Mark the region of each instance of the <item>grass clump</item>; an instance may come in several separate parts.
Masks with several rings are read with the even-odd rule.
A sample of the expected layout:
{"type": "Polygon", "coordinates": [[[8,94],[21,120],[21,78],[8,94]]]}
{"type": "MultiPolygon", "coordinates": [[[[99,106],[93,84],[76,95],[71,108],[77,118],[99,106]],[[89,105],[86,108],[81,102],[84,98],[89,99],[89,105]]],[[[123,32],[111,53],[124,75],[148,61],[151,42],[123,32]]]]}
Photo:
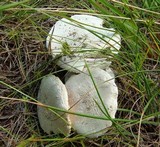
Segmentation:
{"type": "Polygon", "coordinates": [[[74,0],[64,1],[60,0],[52,1],[36,1],[27,0],[19,2],[9,1],[0,2],[0,61],[0,146],[138,146],[158,146],[159,142],[160,130],[159,126],[160,122],[160,64],[160,21],[159,23],[160,16],[159,1],[155,0],[145,1],[146,0],[139,1],[133,0],[132,2],[127,0],[118,1],[112,0],[108,1],[100,0],[96,1],[92,0],[87,1],[83,0],[78,2],[74,0]],[[66,138],[62,136],[52,135],[48,135],[43,132],[39,126],[36,111],[36,103],[37,91],[39,87],[40,81],[45,74],[53,73],[63,78],[63,71],[59,71],[59,67],[55,66],[54,62],[48,51],[45,47],[45,40],[48,33],[53,24],[60,18],[70,16],[74,14],[88,14],[97,15],[105,20],[105,26],[115,28],[122,38],[122,45],[118,55],[114,55],[112,67],[117,74],[116,80],[119,90],[119,108],[114,121],[121,127],[118,129],[113,126],[109,130],[104,136],[94,139],[88,139],[73,132],[70,137],[66,138]]]}

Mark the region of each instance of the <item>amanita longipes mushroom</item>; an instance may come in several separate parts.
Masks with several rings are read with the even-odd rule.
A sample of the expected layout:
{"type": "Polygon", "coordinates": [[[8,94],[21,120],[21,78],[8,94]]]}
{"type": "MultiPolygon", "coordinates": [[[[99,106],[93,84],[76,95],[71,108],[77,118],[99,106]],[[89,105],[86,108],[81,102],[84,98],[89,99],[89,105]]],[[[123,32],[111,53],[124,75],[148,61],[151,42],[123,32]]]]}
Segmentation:
{"type": "Polygon", "coordinates": [[[38,95],[38,100],[43,103],[55,107],[60,108],[67,111],[100,117],[106,117],[108,120],[95,119],[67,113],[57,112],[59,111],[53,112],[45,108],[38,107],[38,116],[41,126],[44,131],[48,133],[53,132],[57,134],[61,133],[68,136],[72,127],[76,132],[91,138],[96,137],[103,135],[112,124],[111,119],[115,118],[115,114],[117,110],[117,105],[118,89],[115,83],[114,78],[114,73],[109,67],[111,63],[111,59],[114,54],[117,54],[120,47],[121,39],[119,34],[117,34],[113,28],[103,28],[103,20],[94,16],[86,15],[74,15],[69,19],[64,18],[56,22],[49,33],[46,41],[46,45],[51,51],[53,58],[56,59],[56,64],[69,72],[76,73],[71,75],[67,79],[65,85],[56,77],[52,75],[48,75],[42,80],[38,95]],[[108,56],[104,54],[107,52],[108,56]]]}
{"type": "MultiPolygon", "coordinates": [[[[38,94],[38,100],[42,103],[58,108],[60,108],[67,111],[69,109],[68,98],[68,94],[65,86],[58,77],[57,77],[53,75],[49,75],[45,77],[44,77],[41,83],[38,94]]],[[[38,116],[40,124],[44,131],[49,134],[53,132],[57,134],[60,133],[66,135],[70,134],[71,124],[69,117],[67,113],[59,112],[52,111],[45,107],[38,106],[38,116]]]]}
{"type": "MultiPolygon", "coordinates": [[[[68,93],[68,97],[70,109],[73,112],[102,117],[115,118],[115,114],[117,110],[117,102],[118,90],[114,80],[110,74],[99,68],[93,68],[95,69],[90,69],[93,79],[96,85],[96,88],[88,72],[81,73],[77,75],[73,76],[67,81],[65,85],[67,89],[68,93]],[[109,114],[111,116],[106,116],[109,114]],[[98,91],[96,89],[97,87],[98,91]],[[101,101],[102,99],[103,103],[101,101]],[[107,110],[108,112],[105,111],[107,110]]],[[[97,137],[104,134],[104,133],[112,124],[111,120],[103,120],[85,117],[80,116],[76,115],[70,115],[71,124],[74,129],[79,133],[85,135],[89,137],[97,137]]]]}
{"type": "Polygon", "coordinates": [[[103,69],[108,68],[111,63],[110,59],[113,54],[117,54],[119,49],[120,49],[120,45],[121,39],[119,34],[117,34],[113,28],[104,28],[103,25],[103,20],[97,17],[88,15],[73,15],[70,20],[64,18],[56,22],[56,23],[52,28],[50,31],[46,41],[46,45],[51,51],[53,58],[55,58],[58,56],[62,55],[63,56],[58,58],[57,65],[69,71],[79,73],[85,68],[85,64],[84,59],[90,67],[99,67],[103,69]],[[110,55],[108,56],[104,56],[104,53],[110,55]],[[105,58],[108,57],[108,59],[105,58]]]}

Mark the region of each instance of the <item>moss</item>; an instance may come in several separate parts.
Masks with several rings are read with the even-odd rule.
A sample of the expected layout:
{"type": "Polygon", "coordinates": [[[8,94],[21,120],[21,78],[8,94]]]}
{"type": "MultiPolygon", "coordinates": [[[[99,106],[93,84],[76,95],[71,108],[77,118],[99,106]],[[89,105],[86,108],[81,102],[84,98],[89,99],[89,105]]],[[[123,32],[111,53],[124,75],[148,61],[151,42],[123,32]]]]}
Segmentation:
{"type": "Polygon", "coordinates": [[[62,48],[61,48],[63,55],[72,55],[73,54],[73,50],[72,52],[71,49],[68,43],[67,42],[63,42],[62,44],[62,48]]]}

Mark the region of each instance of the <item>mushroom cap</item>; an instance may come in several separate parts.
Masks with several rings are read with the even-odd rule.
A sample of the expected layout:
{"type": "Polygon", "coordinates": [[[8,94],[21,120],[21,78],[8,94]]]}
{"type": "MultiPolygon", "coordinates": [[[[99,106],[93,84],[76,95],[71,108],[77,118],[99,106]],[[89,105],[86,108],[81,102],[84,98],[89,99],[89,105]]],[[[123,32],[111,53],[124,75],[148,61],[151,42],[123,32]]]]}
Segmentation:
{"type": "MultiPolygon", "coordinates": [[[[102,117],[107,117],[102,111],[106,112],[105,111],[100,99],[95,88],[92,80],[87,71],[84,71],[86,72],[70,77],[68,80],[65,84],[68,92],[69,103],[71,112],[83,113],[84,114],[102,117]]],[[[117,103],[118,89],[116,85],[112,76],[114,76],[109,73],[99,68],[93,68],[95,69],[90,69],[92,75],[98,89],[98,91],[109,114],[111,118],[115,118],[115,114],[117,110],[117,103]]],[[[79,133],[88,137],[92,138],[97,137],[104,134],[107,130],[107,128],[111,126],[112,122],[109,120],[103,120],[85,117],[80,116],[71,114],[70,119],[72,123],[72,127],[79,133]]]]}
{"type": "MultiPolygon", "coordinates": [[[[69,110],[68,97],[67,91],[65,85],[61,82],[59,78],[53,75],[47,75],[49,76],[44,77],[41,82],[40,88],[38,92],[38,101],[39,101],[44,104],[65,110],[69,110]]],[[[69,117],[67,113],[60,112],[56,111],[52,111],[49,109],[44,107],[38,106],[38,117],[40,124],[41,128],[47,133],[49,134],[53,132],[56,134],[62,133],[61,134],[67,135],[69,134],[71,129],[71,125],[69,117]]]]}
{"type": "Polygon", "coordinates": [[[104,65],[108,67],[111,63],[109,59],[112,56],[108,56],[108,60],[107,62],[106,58],[107,57],[103,55],[104,50],[109,52],[109,54],[113,54],[112,53],[116,54],[120,48],[120,45],[121,39],[119,34],[115,33],[115,30],[112,28],[104,28],[103,25],[103,20],[94,16],[86,15],[73,15],[70,20],[64,18],[56,22],[54,26],[52,27],[46,40],[46,46],[51,49],[52,55],[55,59],[56,55],[59,55],[68,56],[66,57],[60,57],[58,62],[57,63],[59,66],[65,69],[70,71],[79,73],[84,69],[85,65],[84,59],[86,61],[88,65],[98,67],[102,64],[103,65],[101,68],[105,69],[104,65]]]}

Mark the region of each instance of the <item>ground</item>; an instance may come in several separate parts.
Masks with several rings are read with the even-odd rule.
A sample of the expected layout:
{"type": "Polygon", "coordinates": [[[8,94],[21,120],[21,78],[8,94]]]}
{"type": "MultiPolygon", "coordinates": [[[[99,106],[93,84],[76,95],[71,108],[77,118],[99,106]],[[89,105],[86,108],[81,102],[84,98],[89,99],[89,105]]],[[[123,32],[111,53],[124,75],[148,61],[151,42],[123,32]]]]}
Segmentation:
{"type": "Polygon", "coordinates": [[[127,0],[119,1],[112,1],[107,2],[100,0],[96,2],[92,0],[87,1],[83,0],[69,0],[65,1],[59,0],[52,1],[32,0],[18,2],[10,1],[6,1],[0,2],[0,61],[0,146],[49,146],[107,146],[151,146],[158,147],[160,144],[160,85],[160,67],[159,63],[160,51],[160,15],[159,6],[160,4],[158,0],[148,2],[144,0],[140,2],[135,0],[128,2],[127,0]],[[56,65],[45,45],[45,40],[50,29],[58,19],[78,13],[96,13],[105,20],[105,26],[115,28],[122,38],[122,45],[119,54],[114,57],[112,68],[116,74],[116,81],[119,91],[118,101],[119,107],[116,117],[119,129],[114,124],[104,136],[93,139],[89,139],[79,135],[73,130],[71,136],[66,138],[62,135],[48,135],[40,128],[37,116],[37,103],[33,100],[36,100],[41,79],[47,74],[52,73],[59,77],[63,80],[65,71],[60,70],[56,65]],[[45,8],[54,8],[50,11],[45,8]]]}

